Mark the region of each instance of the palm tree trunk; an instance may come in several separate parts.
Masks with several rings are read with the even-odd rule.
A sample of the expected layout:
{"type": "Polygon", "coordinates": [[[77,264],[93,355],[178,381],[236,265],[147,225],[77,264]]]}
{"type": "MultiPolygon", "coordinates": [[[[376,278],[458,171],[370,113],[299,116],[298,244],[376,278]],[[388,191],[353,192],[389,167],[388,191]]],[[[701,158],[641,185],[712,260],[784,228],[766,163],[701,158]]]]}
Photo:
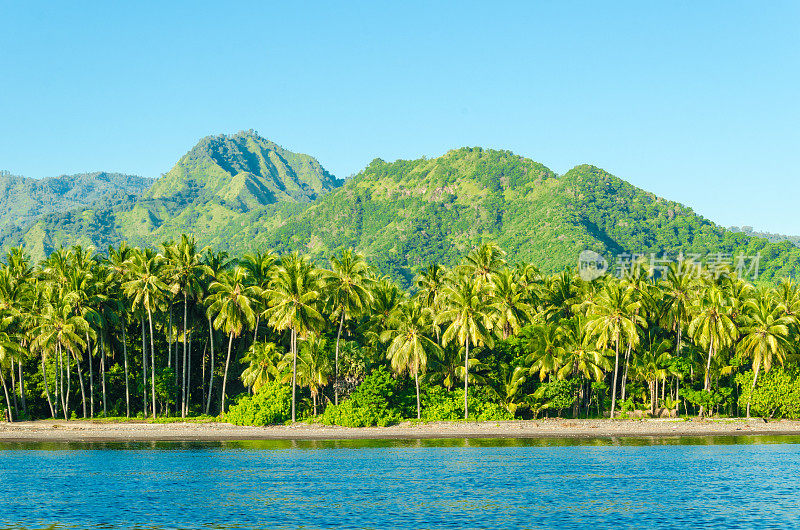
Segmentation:
{"type": "Polygon", "coordinates": [[[148,401],[147,378],[147,361],[146,330],[143,316],[141,317],[142,335],[142,362],[143,392],[143,408],[144,418],[147,418],[148,414],[148,401]]]}
{"type": "Polygon", "coordinates": [[[19,378],[18,376],[19,384],[19,389],[21,401],[22,408],[23,412],[27,413],[27,409],[25,392],[23,365],[21,358],[18,362],[19,378]]]}
{"type": "Polygon", "coordinates": [[[126,405],[126,417],[130,419],[130,400],[129,377],[129,373],[126,336],[125,323],[123,321],[123,349],[124,361],[125,383],[126,405]]]}
{"type": "Polygon", "coordinates": [[[182,374],[181,415],[184,419],[186,415],[186,403],[187,381],[187,376],[186,372],[187,368],[187,334],[188,306],[188,294],[184,292],[184,304],[183,327],[183,351],[182,374]]]}
{"type": "Polygon", "coordinates": [[[343,326],[344,316],[344,308],[342,311],[338,328],[336,344],[335,345],[335,362],[334,385],[334,398],[335,396],[334,404],[338,406],[339,389],[338,368],[339,348],[341,335],[343,326]]]}
{"type": "Polygon", "coordinates": [[[104,342],[101,341],[101,373],[103,408],[103,413],[105,418],[107,415],[107,402],[106,379],[106,370],[105,365],[106,357],[104,345],[104,342]]]}
{"type": "Polygon", "coordinates": [[[297,363],[296,338],[296,329],[292,326],[291,333],[291,340],[290,348],[293,358],[292,381],[292,423],[296,422],[296,367],[297,363]]]}
{"type": "Polygon", "coordinates": [[[627,387],[626,383],[628,374],[629,360],[631,349],[631,345],[629,344],[626,350],[625,361],[622,383],[622,390],[621,388],[622,393],[621,398],[623,402],[626,400],[626,393],[627,387]]]}
{"type": "Polygon", "coordinates": [[[415,373],[416,398],[417,402],[417,419],[421,419],[421,408],[420,393],[419,376],[418,369],[415,373]]]}
{"type": "MultiPolygon", "coordinates": [[[[708,359],[707,361],[706,372],[704,382],[704,390],[709,392],[710,388],[710,367],[714,349],[714,339],[713,334],[710,339],[708,359]]],[[[705,406],[701,405],[698,417],[703,417],[705,410],[705,406]]]]}
{"type": "Polygon", "coordinates": [[[63,352],[60,342],[57,346],[58,352],[59,362],[58,360],[59,368],[59,382],[60,386],[59,391],[59,395],[61,402],[62,407],[62,411],[64,415],[64,419],[67,420],[68,397],[64,394],[64,371],[63,352]]]}
{"type": "Polygon", "coordinates": [[[209,415],[212,393],[213,386],[214,368],[214,343],[213,338],[214,338],[212,322],[210,317],[208,317],[209,328],[210,342],[210,352],[209,375],[209,379],[207,399],[205,409],[205,414],[209,415]]]}
{"type": "Polygon", "coordinates": [[[151,354],[151,361],[150,365],[151,373],[151,390],[152,412],[152,417],[156,419],[156,403],[155,380],[155,361],[154,336],[152,318],[152,313],[150,308],[148,308],[149,334],[151,354]]]}
{"type": "Polygon", "coordinates": [[[619,358],[619,338],[617,338],[615,349],[615,362],[613,379],[612,390],[612,401],[610,414],[610,418],[613,419],[615,414],[616,398],[616,393],[618,376],[619,358]]]}
{"type": "Polygon", "coordinates": [[[232,343],[234,336],[234,334],[232,330],[229,335],[229,341],[226,360],[225,367],[222,390],[221,407],[220,412],[222,415],[225,411],[226,391],[226,386],[228,373],[232,347],[232,343]]]}
{"type": "Polygon", "coordinates": [[[8,388],[6,382],[5,377],[0,374],[0,380],[2,380],[2,384],[4,392],[7,405],[7,413],[9,423],[14,421],[11,403],[9,396],[8,388]]]}
{"type": "Polygon", "coordinates": [[[42,352],[41,365],[43,377],[43,381],[45,388],[47,400],[51,412],[51,416],[54,420],[56,414],[54,409],[53,404],[49,390],[45,360],[45,356],[42,352]]]}
{"type": "MultiPolygon", "coordinates": [[[[76,363],[76,367],[78,375],[80,387],[81,395],[82,408],[83,418],[87,418],[86,394],[85,389],[84,382],[80,365],[80,360],[75,357],[76,363]]],[[[73,355],[74,357],[74,352],[71,352],[73,355]]]]}
{"type": "Polygon", "coordinates": [[[191,369],[192,351],[192,338],[193,332],[189,331],[189,338],[186,371],[186,386],[184,411],[185,415],[189,415],[189,405],[191,397],[190,394],[191,369]]]}
{"type": "Polygon", "coordinates": [[[469,354],[469,337],[465,342],[465,373],[464,377],[465,381],[464,390],[465,394],[464,399],[464,416],[465,420],[468,419],[468,382],[469,376],[468,372],[469,354]]]}
{"type": "Polygon", "coordinates": [[[760,367],[760,363],[758,363],[755,368],[754,374],[754,378],[748,398],[746,413],[746,416],[749,420],[750,416],[750,411],[751,405],[752,395],[755,390],[757,379],[759,372],[760,367]]]}
{"type": "Polygon", "coordinates": [[[257,340],[257,335],[260,322],[260,314],[256,315],[256,319],[254,329],[253,340],[253,344],[255,344],[257,340]]]}
{"type": "Polygon", "coordinates": [[[16,380],[16,375],[14,367],[15,362],[12,359],[10,368],[11,380],[11,395],[13,402],[14,410],[17,411],[19,410],[18,400],[16,390],[17,385],[16,380]]]}
{"type": "Polygon", "coordinates": [[[94,388],[93,379],[93,375],[92,358],[90,345],[88,333],[87,332],[86,337],[87,348],[86,346],[87,353],[87,357],[89,372],[89,380],[90,408],[90,417],[94,419],[94,403],[93,392],[94,388]]]}

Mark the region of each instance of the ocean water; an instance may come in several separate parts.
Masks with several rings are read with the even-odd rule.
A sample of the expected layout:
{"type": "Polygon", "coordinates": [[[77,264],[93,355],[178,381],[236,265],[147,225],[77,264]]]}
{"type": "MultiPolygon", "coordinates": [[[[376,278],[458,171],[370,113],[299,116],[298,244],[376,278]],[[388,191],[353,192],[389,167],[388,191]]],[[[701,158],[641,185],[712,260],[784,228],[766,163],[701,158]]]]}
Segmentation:
{"type": "Polygon", "coordinates": [[[0,444],[0,528],[560,528],[564,527],[695,528],[800,527],[800,437],[731,437],[725,438],[558,440],[543,439],[262,442],[97,444],[0,444]]]}

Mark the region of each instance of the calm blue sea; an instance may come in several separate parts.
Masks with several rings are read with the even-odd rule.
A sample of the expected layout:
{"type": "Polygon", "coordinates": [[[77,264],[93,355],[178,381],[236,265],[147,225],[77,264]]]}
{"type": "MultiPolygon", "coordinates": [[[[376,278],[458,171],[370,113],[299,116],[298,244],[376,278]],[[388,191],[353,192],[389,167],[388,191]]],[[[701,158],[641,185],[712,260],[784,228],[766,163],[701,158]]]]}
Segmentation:
{"type": "Polygon", "coordinates": [[[800,437],[765,437],[759,438],[628,439],[575,441],[553,440],[418,440],[393,441],[164,443],[142,444],[0,444],[0,528],[113,528],[429,528],[660,527],[683,528],[800,527],[800,437]]]}

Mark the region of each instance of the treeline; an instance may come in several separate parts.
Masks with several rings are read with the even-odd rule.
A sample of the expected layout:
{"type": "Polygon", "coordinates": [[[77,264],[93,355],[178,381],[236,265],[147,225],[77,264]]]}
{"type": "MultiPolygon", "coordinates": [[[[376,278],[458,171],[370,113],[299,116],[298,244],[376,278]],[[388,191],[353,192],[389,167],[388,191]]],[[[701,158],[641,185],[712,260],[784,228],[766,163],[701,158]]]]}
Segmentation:
{"type": "Polygon", "coordinates": [[[800,379],[798,375],[800,290],[792,280],[756,287],[727,270],[699,270],[694,263],[674,263],[665,271],[650,271],[646,262],[634,263],[623,279],[605,276],[588,282],[569,270],[545,277],[530,262],[511,265],[498,245],[485,242],[450,269],[432,263],[415,278],[412,292],[406,292],[352,249],[340,250],[323,268],[299,253],[258,252],[237,257],[197,247],[193,238],[185,236],[156,250],[119,245],[101,256],[79,246],[57,250],[35,267],[20,249],[12,249],[0,269],[0,370],[7,418],[133,417],[178,417],[225,414],[233,401],[238,403],[226,418],[236,422],[261,423],[308,418],[345,425],[387,424],[404,418],[453,419],[460,416],[487,419],[529,418],[545,414],[584,416],[706,414],[737,414],[800,417],[800,379]]]}

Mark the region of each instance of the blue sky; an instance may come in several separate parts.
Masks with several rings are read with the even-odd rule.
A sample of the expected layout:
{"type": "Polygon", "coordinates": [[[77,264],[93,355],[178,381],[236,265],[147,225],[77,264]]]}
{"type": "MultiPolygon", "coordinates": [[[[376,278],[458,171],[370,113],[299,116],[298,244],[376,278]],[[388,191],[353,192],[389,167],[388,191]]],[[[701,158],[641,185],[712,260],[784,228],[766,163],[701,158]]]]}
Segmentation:
{"type": "Polygon", "coordinates": [[[540,2],[500,3],[352,2],[342,6],[332,2],[0,2],[0,169],[35,177],[94,170],[120,171],[155,177],[165,172],[202,136],[251,128],[290,149],[311,154],[339,178],[355,173],[377,156],[386,160],[435,156],[462,145],[510,149],[562,172],[579,163],[592,163],[657,194],[684,203],[722,225],[746,224],[770,231],[800,234],[796,202],[800,188],[800,2],[540,2]]]}

